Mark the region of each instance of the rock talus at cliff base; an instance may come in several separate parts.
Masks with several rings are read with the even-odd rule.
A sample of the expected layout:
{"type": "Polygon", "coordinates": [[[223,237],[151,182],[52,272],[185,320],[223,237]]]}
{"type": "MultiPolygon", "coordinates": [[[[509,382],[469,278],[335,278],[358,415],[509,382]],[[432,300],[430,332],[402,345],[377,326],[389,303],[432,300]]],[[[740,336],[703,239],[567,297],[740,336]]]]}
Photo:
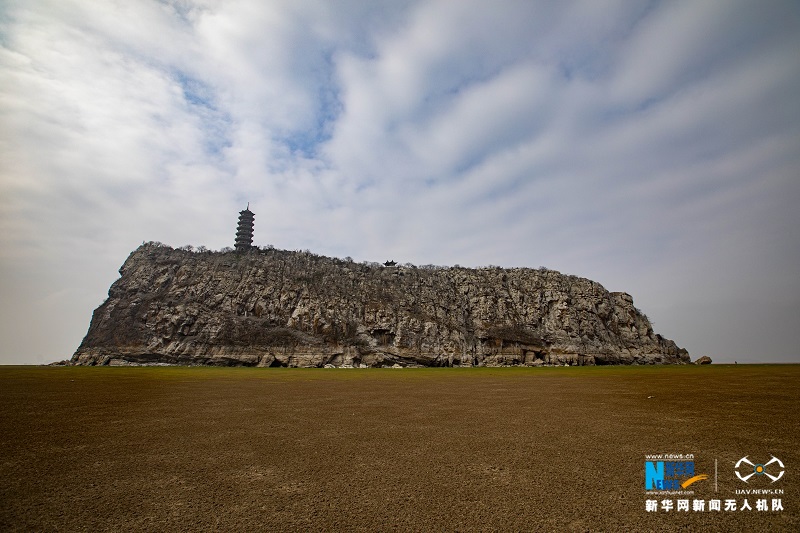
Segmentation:
{"type": "Polygon", "coordinates": [[[198,252],[174,249],[157,243],[146,243],[131,253],[120,270],[121,277],[111,286],[107,300],[94,311],[87,334],[70,363],[84,365],[156,364],[315,367],[333,366],[451,366],[656,364],[691,363],[688,352],[654,332],[648,318],[635,307],[630,294],[609,291],[594,281],[545,269],[487,267],[474,269],[403,266],[386,267],[319,256],[312,253],[254,249],[248,253],[198,252]]]}

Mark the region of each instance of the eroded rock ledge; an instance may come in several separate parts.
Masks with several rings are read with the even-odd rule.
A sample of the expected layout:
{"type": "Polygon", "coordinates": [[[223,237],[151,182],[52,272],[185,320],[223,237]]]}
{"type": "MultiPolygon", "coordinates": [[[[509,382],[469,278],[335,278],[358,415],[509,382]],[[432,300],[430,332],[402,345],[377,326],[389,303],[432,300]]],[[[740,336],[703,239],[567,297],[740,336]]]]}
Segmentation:
{"type": "Polygon", "coordinates": [[[576,365],[690,363],[689,354],[672,341],[655,334],[647,317],[634,307],[630,294],[607,291],[597,282],[544,269],[487,267],[478,269],[401,266],[387,267],[276,249],[254,250],[248,253],[192,252],[149,242],[132,252],[120,270],[121,278],[110,287],[108,299],[94,311],[89,331],[70,362],[81,365],[156,364],[312,367],[335,366],[485,366],[563,364],[576,365]]]}

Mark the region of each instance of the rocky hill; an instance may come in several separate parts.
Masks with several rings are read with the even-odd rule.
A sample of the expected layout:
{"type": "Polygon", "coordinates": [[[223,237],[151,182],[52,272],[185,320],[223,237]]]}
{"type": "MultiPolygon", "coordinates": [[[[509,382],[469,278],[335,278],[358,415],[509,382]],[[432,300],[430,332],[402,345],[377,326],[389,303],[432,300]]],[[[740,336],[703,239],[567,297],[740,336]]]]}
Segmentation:
{"type": "Polygon", "coordinates": [[[108,299],[95,310],[87,335],[72,358],[72,364],[90,365],[123,364],[192,364],[315,367],[328,365],[377,366],[444,366],[569,364],[573,365],[689,363],[689,354],[672,341],[655,334],[647,317],[634,307],[630,294],[608,291],[595,282],[545,269],[384,266],[323,257],[308,253],[256,248],[247,253],[177,250],[158,243],[147,243],[135,250],[120,269],[121,277],[110,287],[108,299]]]}

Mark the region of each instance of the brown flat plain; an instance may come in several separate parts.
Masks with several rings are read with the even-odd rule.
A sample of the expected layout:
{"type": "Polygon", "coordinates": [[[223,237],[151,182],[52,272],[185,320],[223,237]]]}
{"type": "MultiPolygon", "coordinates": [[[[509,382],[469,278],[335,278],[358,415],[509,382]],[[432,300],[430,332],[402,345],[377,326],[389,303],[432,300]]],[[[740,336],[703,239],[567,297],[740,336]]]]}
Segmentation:
{"type": "Polygon", "coordinates": [[[0,529],[73,531],[322,530],[406,531],[435,530],[610,531],[800,531],[800,365],[715,366],[504,369],[321,369],[0,367],[0,529]],[[748,498],[753,511],[645,513],[644,470],[645,453],[694,453],[697,472],[710,473],[711,479],[694,484],[695,498],[744,500],[734,489],[763,487],[783,489],[783,512],[756,512],[755,497],[748,498]],[[775,455],[785,463],[786,474],[778,483],[743,483],[734,476],[735,461],[744,456],[764,461],[775,455]],[[714,489],[714,459],[718,461],[717,493],[714,489]]]}

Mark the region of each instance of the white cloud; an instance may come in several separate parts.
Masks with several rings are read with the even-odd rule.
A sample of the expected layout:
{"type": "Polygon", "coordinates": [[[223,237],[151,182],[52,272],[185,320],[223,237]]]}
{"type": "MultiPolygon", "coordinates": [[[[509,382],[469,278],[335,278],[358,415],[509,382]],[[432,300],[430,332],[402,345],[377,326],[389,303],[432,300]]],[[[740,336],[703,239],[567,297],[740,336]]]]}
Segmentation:
{"type": "MultiPolygon", "coordinates": [[[[543,265],[596,279],[612,290],[628,290],[668,336],[694,351],[720,355],[744,349],[724,318],[704,321],[710,309],[738,321],[730,302],[746,302],[782,323],[770,300],[787,310],[800,301],[796,276],[800,149],[800,65],[797,58],[800,15],[792,2],[571,3],[527,2],[315,2],[184,1],[99,4],[71,1],[6,4],[0,26],[0,281],[4,303],[3,360],[30,361],[34,353],[50,353],[48,360],[70,355],[127,253],[143,240],[222,247],[231,245],[237,211],[249,200],[256,215],[256,242],[361,259],[466,264],[543,265]],[[49,324],[56,336],[35,341],[35,324],[49,324]]],[[[760,341],[779,357],[790,358],[787,340],[765,337],[760,341]]]]}

